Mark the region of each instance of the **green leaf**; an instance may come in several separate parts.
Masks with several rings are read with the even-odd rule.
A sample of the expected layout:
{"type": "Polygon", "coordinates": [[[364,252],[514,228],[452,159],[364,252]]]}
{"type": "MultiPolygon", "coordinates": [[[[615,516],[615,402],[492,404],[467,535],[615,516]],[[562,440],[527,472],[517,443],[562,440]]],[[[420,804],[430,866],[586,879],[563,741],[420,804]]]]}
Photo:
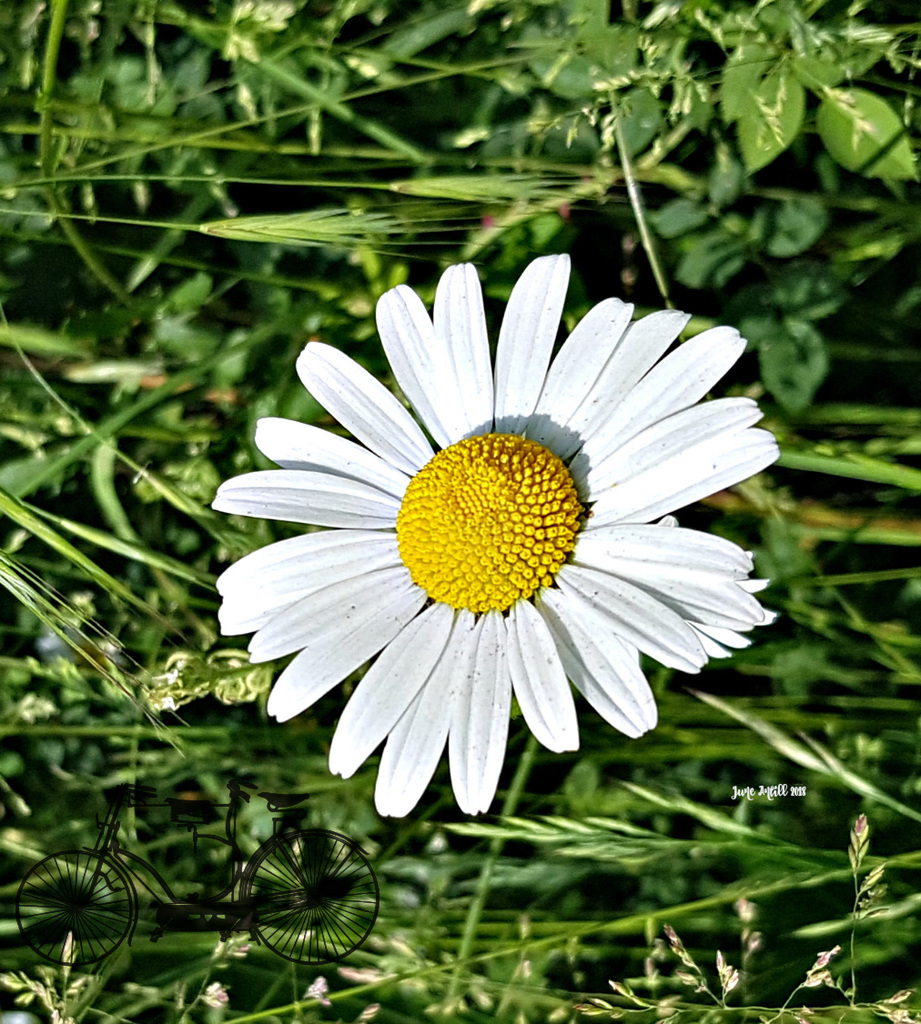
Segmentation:
{"type": "MultiPolygon", "coordinates": [[[[880,483],[915,492],[921,492],[921,470],[914,467],[873,458],[858,452],[848,452],[833,455],[812,451],[796,451],[784,449],[777,464],[782,467],[875,483],[880,483]]],[[[906,543],[894,540],[890,543],[906,543]]]]}
{"type": "Polygon", "coordinates": [[[719,95],[720,112],[725,123],[732,123],[744,116],[749,104],[751,95],[768,72],[775,57],[771,50],[761,44],[749,43],[740,46],[733,52],[724,66],[719,95]]]}
{"type": "Polygon", "coordinates": [[[738,159],[734,155],[732,150],[724,141],[716,145],[716,159],[710,171],[707,184],[708,198],[713,205],[721,209],[734,203],[741,191],[745,180],[745,171],[738,159]]]}
{"type": "Polygon", "coordinates": [[[828,89],[817,113],[817,130],[827,150],[835,160],[848,170],[867,176],[894,179],[915,179],[917,175],[914,159],[902,122],[885,100],[863,89],[828,89]]]}
{"type": "Polygon", "coordinates": [[[176,313],[196,312],[207,301],[213,286],[213,281],[211,275],[199,272],[185,280],[170,293],[166,304],[169,309],[176,313]]]}
{"type": "Polygon", "coordinates": [[[741,102],[742,111],[738,119],[738,137],[746,169],[751,173],[769,164],[792,143],[801,130],[805,111],[805,90],[785,66],[770,71],[741,102]]]}
{"type": "Polygon", "coordinates": [[[847,296],[834,272],[824,264],[812,259],[801,259],[785,266],[775,285],[774,300],[785,316],[806,320],[820,320],[832,315],[841,307],[847,296]]]}
{"type": "Polygon", "coordinates": [[[757,325],[743,322],[741,326],[743,334],[758,343],[761,372],[763,383],[785,409],[795,413],[806,409],[828,372],[829,360],[825,342],[818,330],[808,321],[792,318],[776,320],[770,333],[765,332],[766,322],[760,319],[757,325]]]}
{"type": "Polygon", "coordinates": [[[92,353],[93,343],[90,337],[72,337],[31,325],[0,323],[0,347],[20,348],[25,352],[41,356],[64,357],[72,356],[87,357],[92,353]]]}
{"type": "Polygon", "coordinates": [[[697,237],[684,253],[674,274],[679,282],[691,288],[721,287],[745,266],[745,250],[741,243],[720,228],[697,237]]]}
{"type": "Polygon", "coordinates": [[[807,54],[793,54],[794,69],[797,76],[804,86],[816,90],[829,87],[834,87],[848,76],[848,68],[842,61],[835,59],[835,54],[818,52],[807,54]]]}
{"type": "Polygon", "coordinates": [[[531,68],[540,79],[543,86],[556,95],[566,100],[583,100],[593,94],[599,69],[597,63],[588,57],[581,54],[559,54],[558,50],[554,52],[542,53],[533,57],[529,62],[531,68]]]}
{"type": "Polygon", "coordinates": [[[782,203],[761,207],[756,215],[760,235],[765,241],[765,249],[770,256],[781,258],[788,258],[798,255],[811,247],[824,231],[829,221],[829,216],[822,202],[816,198],[799,196],[782,203]]]}
{"type": "Polygon", "coordinates": [[[631,157],[641,153],[657,135],[662,122],[661,104],[648,89],[634,89],[624,99],[621,123],[627,150],[631,157]]]}
{"type": "Polygon", "coordinates": [[[650,220],[659,236],[663,238],[673,238],[688,234],[707,223],[710,215],[705,206],[691,199],[682,197],[671,200],[660,209],[649,214],[650,220]]]}

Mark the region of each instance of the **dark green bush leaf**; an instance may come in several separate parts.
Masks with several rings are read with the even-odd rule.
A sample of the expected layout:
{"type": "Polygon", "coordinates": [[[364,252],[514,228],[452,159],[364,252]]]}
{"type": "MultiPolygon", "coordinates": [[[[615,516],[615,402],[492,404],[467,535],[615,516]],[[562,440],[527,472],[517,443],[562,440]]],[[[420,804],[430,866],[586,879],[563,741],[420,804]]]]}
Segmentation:
{"type": "Polygon", "coordinates": [[[746,43],[734,50],[723,69],[719,95],[720,109],[724,122],[731,123],[745,116],[750,104],[752,94],[771,67],[775,57],[771,50],[759,43],[746,43]]]}
{"type": "Polygon", "coordinates": [[[829,316],[838,310],[845,300],[846,294],[840,283],[829,268],[814,260],[802,259],[786,266],[777,283],[774,292],[774,300],[784,315],[806,320],[819,320],[829,316]]]}
{"type": "Polygon", "coordinates": [[[773,257],[786,258],[798,255],[808,249],[821,236],[828,224],[829,218],[824,205],[816,197],[798,196],[780,204],[762,207],[756,219],[761,221],[759,235],[764,241],[767,253],[773,257]]]}
{"type": "Polygon", "coordinates": [[[761,373],[763,383],[783,407],[794,413],[804,410],[809,404],[828,372],[829,360],[825,342],[818,330],[807,321],[795,318],[776,319],[772,324],[760,317],[757,323],[742,322],[741,329],[744,335],[758,344],[761,373]]]}
{"type": "Polygon", "coordinates": [[[686,198],[678,198],[669,202],[658,211],[650,214],[650,219],[658,234],[663,238],[675,238],[689,233],[704,225],[709,219],[709,213],[703,205],[693,200],[686,198]]]}
{"type": "Polygon", "coordinates": [[[738,138],[747,171],[753,172],[769,164],[790,145],[801,129],[805,110],[805,90],[785,65],[771,71],[740,101],[742,109],[738,121],[738,138]]]}
{"type": "Polygon", "coordinates": [[[690,288],[721,287],[744,267],[745,261],[745,251],[741,243],[720,229],[702,235],[695,239],[683,255],[676,270],[676,277],[683,284],[690,288]]]}
{"type": "Polygon", "coordinates": [[[912,179],[917,177],[914,158],[901,121],[885,100],[863,89],[828,89],[817,113],[817,130],[826,148],[835,160],[848,170],[860,173],[865,176],[895,179],[912,179]]]}
{"type": "Polygon", "coordinates": [[[641,153],[657,135],[662,122],[661,104],[648,89],[634,89],[624,99],[621,124],[627,149],[631,156],[641,153]]]}

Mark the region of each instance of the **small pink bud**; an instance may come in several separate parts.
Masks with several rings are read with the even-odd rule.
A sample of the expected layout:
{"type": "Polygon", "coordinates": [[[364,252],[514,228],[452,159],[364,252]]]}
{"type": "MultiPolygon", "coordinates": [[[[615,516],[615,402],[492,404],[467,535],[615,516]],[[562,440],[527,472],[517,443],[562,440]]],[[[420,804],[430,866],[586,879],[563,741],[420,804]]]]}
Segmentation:
{"type": "Polygon", "coordinates": [[[218,982],[214,982],[207,986],[203,995],[203,1002],[210,1008],[217,1009],[229,1003],[229,995],[226,989],[218,982]]]}
{"type": "Polygon", "coordinates": [[[832,950],[820,953],[814,966],[813,970],[825,967],[833,958],[837,956],[841,949],[840,945],[836,945],[832,950]]]}

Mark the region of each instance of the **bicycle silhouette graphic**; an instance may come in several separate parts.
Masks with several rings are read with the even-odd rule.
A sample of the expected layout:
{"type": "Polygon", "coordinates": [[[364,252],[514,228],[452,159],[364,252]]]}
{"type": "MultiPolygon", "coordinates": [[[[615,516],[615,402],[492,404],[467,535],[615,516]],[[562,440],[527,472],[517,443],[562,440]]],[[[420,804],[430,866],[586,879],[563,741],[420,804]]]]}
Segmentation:
{"type": "Polygon", "coordinates": [[[65,966],[86,966],[111,955],[126,938],[131,943],[139,915],[136,882],[154,898],[157,926],[149,937],[155,943],[168,931],[216,931],[224,941],[235,932],[249,932],[251,939],[292,962],[317,966],[342,959],[366,941],[379,911],[379,885],[363,850],[351,839],[330,830],[298,827],[307,811],[297,808],[310,794],[258,793],[273,816],[273,835],[246,859],[236,841],[236,811],[257,787],[241,780],[230,780],[228,803],[167,798],[162,804],[149,802],[157,795],[151,787],[123,785],[113,790],[104,820],[95,819],[100,834],[94,846],[49,855],[31,869],[20,884],[16,904],[17,923],[24,941],[44,959],[65,966]],[[192,831],[195,852],[199,839],[212,839],[230,847],[232,858],[230,883],[213,896],[201,897],[197,891],[178,898],[162,877],[147,861],[124,848],[117,838],[123,808],[170,807],[171,822],[192,831]],[[210,823],[217,808],[226,808],[224,836],[197,831],[210,823]],[[161,898],[144,877],[153,877],[165,898],[161,898]]]}

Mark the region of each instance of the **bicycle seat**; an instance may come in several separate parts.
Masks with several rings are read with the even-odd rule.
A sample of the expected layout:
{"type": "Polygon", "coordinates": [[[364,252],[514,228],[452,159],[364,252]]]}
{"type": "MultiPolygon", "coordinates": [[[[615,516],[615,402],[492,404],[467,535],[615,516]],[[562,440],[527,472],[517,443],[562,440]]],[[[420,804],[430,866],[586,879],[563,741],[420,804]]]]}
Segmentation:
{"type": "Polygon", "coordinates": [[[273,813],[281,811],[293,807],[305,800],[309,799],[310,794],[306,793],[292,794],[282,794],[262,792],[257,795],[266,800],[268,810],[273,813]]]}

